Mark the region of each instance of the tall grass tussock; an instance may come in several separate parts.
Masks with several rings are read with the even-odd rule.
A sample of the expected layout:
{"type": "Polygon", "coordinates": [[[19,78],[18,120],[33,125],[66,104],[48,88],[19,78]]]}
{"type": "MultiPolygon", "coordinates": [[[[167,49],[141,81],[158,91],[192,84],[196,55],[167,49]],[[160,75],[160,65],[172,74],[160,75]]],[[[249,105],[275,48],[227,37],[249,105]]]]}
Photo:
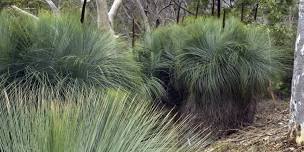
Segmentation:
{"type": "Polygon", "coordinates": [[[124,47],[124,43],[107,32],[101,31],[93,25],[80,23],[73,15],[57,16],[41,15],[37,21],[26,17],[21,17],[5,12],[0,15],[0,68],[0,151],[22,152],[26,151],[37,152],[75,152],[79,151],[116,152],[161,152],[165,151],[172,152],[200,151],[209,143],[204,131],[198,134],[193,133],[196,127],[187,128],[190,118],[181,119],[177,118],[174,113],[160,108],[161,106],[152,103],[148,99],[158,87],[157,82],[151,79],[151,83],[143,84],[146,79],[142,74],[129,49],[124,47]]]}
{"type": "Polygon", "coordinates": [[[193,151],[193,152],[200,151],[208,143],[207,139],[199,138],[199,134],[189,134],[191,130],[186,130],[187,119],[182,119],[176,123],[172,113],[168,112],[162,112],[150,102],[144,101],[139,97],[130,96],[128,92],[111,89],[102,93],[96,89],[73,87],[65,87],[64,99],[61,92],[58,91],[60,86],[48,87],[44,85],[38,86],[34,89],[16,84],[12,85],[8,88],[1,85],[0,102],[0,151],[8,151],[21,152],[25,151],[50,152],[64,152],[68,151],[75,152],[91,151],[104,152],[108,151],[115,152],[140,152],[145,151],[150,152],[176,151],[180,152],[193,151]],[[11,90],[10,93],[5,90],[11,90]]]}
{"type": "Polygon", "coordinates": [[[180,52],[185,42],[189,37],[185,30],[179,26],[174,24],[170,26],[162,27],[157,29],[151,33],[147,33],[141,46],[136,49],[137,60],[142,66],[142,73],[146,76],[148,80],[157,80],[158,86],[160,87],[153,89],[164,90],[160,93],[155,95],[155,99],[159,99],[164,103],[171,106],[175,106],[183,98],[176,88],[182,89],[182,86],[176,86],[176,75],[175,71],[176,67],[176,57],[180,52]]]}
{"type": "Polygon", "coordinates": [[[31,78],[35,81],[40,81],[46,77],[50,84],[59,80],[65,80],[67,83],[73,81],[87,84],[101,88],[116,88],[133,89],[139,86],[142,82],[137,65],[133,59],[131,52],[126,49],[122,41],[108,33],[100,30],[94,25],[86,24],[81,24],[75,16],[71,15],[51,16],[42,14],[38,21],[30,18],[16,16],[9,13],[1,13],[0,31],[1,35],[0,42],[0,74],[8,77],[8,82],[19,80],[20,82],[27,81],[31,78]]]}
{"type": "MultiPolygon", "coordinates": [[[[283,66],[281,62],[284,56],[283,52],[277,49],[272,45],[268,30],[262,27],[253,25],[246,25],[232,17],[227,19],[225,28],[223,28],[220,20],[213,18],[201,18],[194,20],[188,19],[181,25],[172,25],[153,32],[145,43],[151,43],[154,45],[145,45],[144,50],[150,53],[151,60],[143,60],[143,64],[152,63],[149,65],[158,65],[161,67],[170,67],[170,70],[161,70],[167,68],[153,68],[163,72],[170,73],[169,79],[170,83],[182,98],[175,99],[168,101],[178,106],[181,112],[186,114],[191,113],[204,122],[208,122],[217,126],[232,127],[236,127],[244,123],[250,123],[253,119],[255,108],[255,102],[262,93],[265,92],[270,80],[275,76],[280,74],[280,70],[283,66]],[[176,38],[169,38],[173,35],[182,32],[187,35],[176,38]],[[167,60],[168,49],[171,55],[170,61],[167,60]],[[160,39],[159,35],[166,35],[160,39]],[[156,46],[162,46],[157,48],[156,46]]],[[[162,75],[156,74],[152,75],[163,81],[164,87],[168,86],[162,75]]],[[[172,96],[168,90],[166,96],[172,96]]],[[[178,97],[175,92],[172,97],[178,97]]]]}

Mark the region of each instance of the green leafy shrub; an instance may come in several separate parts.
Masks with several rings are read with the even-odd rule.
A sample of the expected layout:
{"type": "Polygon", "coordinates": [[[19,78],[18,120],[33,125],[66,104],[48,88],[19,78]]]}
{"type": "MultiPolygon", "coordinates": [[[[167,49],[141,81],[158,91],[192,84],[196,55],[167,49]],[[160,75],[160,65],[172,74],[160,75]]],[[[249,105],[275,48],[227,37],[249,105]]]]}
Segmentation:
{"type": "Polygon", "coordinates": [[[251,122],[253,119],[255,97],[264,92],[273,76],[277,75],[281,66],[280,61],[282,57],[282,52],[275,50],[272,46],[268,31],[260,27],[250,25],[246,26],[234,18],[231,18],[226,21],[226,27],[223,30],[221,21],[214,19],[201,19],[186,27],[188,31],[191,35],[191,39],[187,41],[182,52],[178,57],[178,67],[177,71],[178,79],[188,88],[189,96],[185,104],[193,104],[193,106],[186,106],[200,114],[203,119],[212,122],[218,123],[232,127],[241,123],[251,122]]]}
{"type": "Polygon", "coordinates": [[[46,15],[41,16],[38,21],[30,18],[22,17],[17,17],[3,12],[0,16],[1,21],[0,26],[1,37],[0,40],[0,75],[6,75],[9,83],[16,80],[21,82],[26,81],[30,78],[34,81],[40,81],[44,79],[51,84],[59,79],[64,80],[67,82],[74,81],[91,85],[97,86],[101,88],[115,88],[119,87],[127,89],[135,88],[142,83],[138,68],[131,54],[121,41],[110,34],[99,30],[96,26],[88,24],[80,24],[77,18],[72,15],[53,17],[46,15]]]}
{"type": "Polygon", "coordinates": [[[92,88],[65,87],[65,92],[66,98],[63,99],[58,91],[60,86],[49,87],[41,85],[33,89],[17,85],[13,85],[9,88],[1,86],[0,103],[0,151],[8,151],[21,152],[25,151],[44,152],[81,152],[85,151],[108,152],[171,152],[202,151],[204,146],[208,143],[208,137],[202,138],[198,138],[201,134],[189,134],[185,129],[188,120],[184,119],[176,122],[170,112],[161,112],[154,106],[150,102],[144,101],[138,97],[130,97],[128,93],[123,91],[110,90],[102,93],[92,88]],[[5,90],[13,90],[9,94],[5,90]]]}

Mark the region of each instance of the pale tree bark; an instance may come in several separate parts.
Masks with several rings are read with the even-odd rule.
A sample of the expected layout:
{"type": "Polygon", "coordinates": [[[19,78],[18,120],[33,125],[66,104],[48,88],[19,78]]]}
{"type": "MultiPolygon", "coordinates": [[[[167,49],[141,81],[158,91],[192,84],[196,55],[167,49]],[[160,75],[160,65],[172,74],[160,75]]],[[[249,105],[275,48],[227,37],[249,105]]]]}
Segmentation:
{"type": "Polygon", "coordinates": [[[149,33],[151,30],[148,18],[146,15],[145,11],[140,1],[141,0],[136,0],[136,4],[138,5],[139,10],[142,17],[145,29],[145,31],[149,33]]]}
{"type": "Polygon", "coordinates": [[[122,0],[114,0],[114,1],[110,10],[108,14],[110,23],[113,27],[114,22],[114,18],[117,14],[119,8],[122,3],[122,0]]]}
{"type": "Polygon", "coordinates": [[[54,15],[59,15],[60,14],[60,10],[59,9],[52,0],[45,0],[48,4],[54,15]]]}
{"type": "Polygon", "coordinates": [[[108,31],[112,31],[112,30],[109,19],[108,14],[107,1],[105,0],[96,0],[97,12],[97,24],[100,29],[108,31]]]}
{"type": "Polygon", "coordinates": [[[122,0],[114,0],[113,4],[109,13],[108,12],[107,4],[107,0],[96,0],[97,12],[97,23],[98,27],[102,30],[109,31],[114,35],[113,24],[114,26],[114,18],[116,15],[119,7],[122,3],[122,0]]]}
{"type": "Polygon", "coordinates": [[[298,27],[298,31],[295,49],[295,55],[294,68],[292,84],[292,92],[290,106],[290,114],[291,112],[290,125],[289,135],[291,142],[295,142],[299,145],[304,145],[304,0],[299,0],[299,14],[298,27]]]}
{"type": "Polygon", "coordinates": [[[28,16],[36,20],[38,20],[40,19],[36,16],[28,12],[21,9],[14,5],[10,7],[12,8],[16,11],[23,15],[28,16]]]}

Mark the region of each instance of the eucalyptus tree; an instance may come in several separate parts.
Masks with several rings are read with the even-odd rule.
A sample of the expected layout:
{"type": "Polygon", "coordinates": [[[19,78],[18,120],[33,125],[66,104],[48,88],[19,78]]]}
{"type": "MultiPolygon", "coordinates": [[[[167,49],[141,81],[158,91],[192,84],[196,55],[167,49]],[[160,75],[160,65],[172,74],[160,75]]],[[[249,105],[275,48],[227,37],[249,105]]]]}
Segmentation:
{"type": "Polygon", "coordinates": [[[299,145],[304,145],[304,93],[303,95],[304,89],[304,0],[299,0],[299,14],[298,27],[298,31],[295,49],[295,55],[294,68],[292,84],[292,90],[290,106],[290,111],[291,115],[290,122],[290,133],[289,135],[291,140],[295,142],[299,145]]]}

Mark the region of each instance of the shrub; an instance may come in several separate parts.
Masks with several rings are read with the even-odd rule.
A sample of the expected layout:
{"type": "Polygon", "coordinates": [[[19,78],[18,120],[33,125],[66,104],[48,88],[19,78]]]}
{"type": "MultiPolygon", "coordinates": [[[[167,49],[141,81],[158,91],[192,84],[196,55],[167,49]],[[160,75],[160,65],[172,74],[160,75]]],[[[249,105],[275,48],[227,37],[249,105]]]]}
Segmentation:
{"type": "Polygon", "coordinates": [[[184,127],[188,120],[184,119],[177,122],[173,121],[174,118],[170,112],[161,112],[147,101],[143,101],[138,97],[130,97],[127,92],[121,91],[111,90],[101,93],[95,89],[72,87],[66,87],[65,91],[66,98],[62,99],[56,87],[52,88],[44,86],[39,86],[35,89],[30,89],[11,84],[10,90],[14,90],[8,94],[5,87],[1,86],[0,103],[0,151],[12,151],[16,152],[27,151],[59,152],[68,151],[75,152],[79,151],[116,152],[150,152],[176,151],[180,152],[187,151],[202,151],[207,142],[207,136],[204,138],[198,138],[199,134],[188,134],[184,127]]]}
{"type": "Polygon", "coordinates": [[[124,44],[118,39],[106,32],[101,31],[93,25],[87,24],[81,24],[73,15],[69,15],[53,17],[46,15],[42,15],[37,21],[30,18],[22,17],[17,17],[3,12],[0,16],[1,21],[0,26],[1,37],[0,40],[0,75],[6,75],[9,83],[16,80],[21,82],[26,81],[40,81],[46,78],[46,81],[51,83],[55,82],[59,79],[66,81],[66,82],[75,81],[104,88],[117,88],[119,87],[127,89],[136,88],[142,81],[139,74],[138,67],[135,62],[129,51],[124,48],[124,44]],[[32,80],[27,79],[32,78],[32,80]]]}
{"type": "Polygon", "coordinates": [[[181,82],[188,88],[189,92],[188,98],[185,104],[189,104],[186,108],[190,107],[190,111],[195,111],[195,113],[199,113],[203,120],[233,127],[241,123],[251,122],[253,117],[255,98],[267,88],[269,82],[274,75],[278,74],[282,53],[272,47],[268,31],[260,27],[250,25],[246,26],[234,18],[230,18],[226,23],[224,30],[220,21],[213,19],[201,19],[186,27],[191,36],[184,46],[181,54],[177,57],[178,65],[177,73],[179,82],[181,82]]]}

